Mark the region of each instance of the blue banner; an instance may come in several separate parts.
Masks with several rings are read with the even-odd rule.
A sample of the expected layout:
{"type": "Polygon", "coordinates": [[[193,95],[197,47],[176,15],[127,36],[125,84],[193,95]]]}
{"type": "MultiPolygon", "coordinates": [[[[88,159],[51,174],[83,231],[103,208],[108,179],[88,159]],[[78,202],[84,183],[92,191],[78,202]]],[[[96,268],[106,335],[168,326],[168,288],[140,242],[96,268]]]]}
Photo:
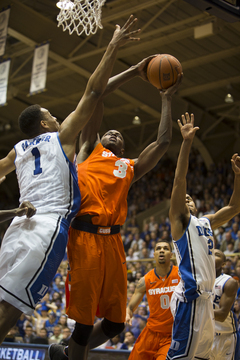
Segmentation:
{"type": "Polygon", "coordinates": [[[5,344],[0,346],[0,359],[13,360],[44,360],[46,355],[47,349],[37,349],[37,345],[34,346],[34,348],[25,347],[24,344],[14,344],[9,343],[9,345],[5,345],[6,343],[5,344]]]}

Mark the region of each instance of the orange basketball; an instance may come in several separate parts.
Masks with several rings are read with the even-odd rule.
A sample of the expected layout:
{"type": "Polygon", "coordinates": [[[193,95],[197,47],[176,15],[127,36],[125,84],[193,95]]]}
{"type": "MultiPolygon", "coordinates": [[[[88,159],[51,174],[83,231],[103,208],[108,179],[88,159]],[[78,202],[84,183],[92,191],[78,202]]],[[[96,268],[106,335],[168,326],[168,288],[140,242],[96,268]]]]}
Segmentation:
{"type": "Polygon", "coordinates": [[[147,76],[150,83],[158,89],[166,89],[170,87],[177,82],[177,75],[182,72],[182,68],[181,64],[174,56],[167,54],[159,54],[150,61],[147,68],[147,76]]]}

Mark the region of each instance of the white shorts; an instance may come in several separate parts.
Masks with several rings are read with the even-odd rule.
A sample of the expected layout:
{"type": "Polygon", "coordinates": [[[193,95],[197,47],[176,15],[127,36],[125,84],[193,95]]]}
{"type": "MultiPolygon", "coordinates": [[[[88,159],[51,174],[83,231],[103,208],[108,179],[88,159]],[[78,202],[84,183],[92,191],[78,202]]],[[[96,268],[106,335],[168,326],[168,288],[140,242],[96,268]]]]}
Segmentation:
{"type": "Polygon", "coordinates": [[[37,214],[28,220],[26,217],[21,218],[15,217],[7,230],[3,239],[0,251],[0,300],[4,300],[17,308],[23,312],[30,315],[33,311],[36,305],[46,293],[53,278],[65,254],[68,237],[68,231],[69,225],[67,221],[57,214],[37,214]]]}
{"type": "Polygon", "coordinates": [[[215,334],[210,359],[213,360],[232,360],[234,359],[237,340],[237,335],[235,334],[221,333],[223,334],[215,334]]]}
{"type": "Polygon", "coordinates": [[[214,335],[214,319],[212,298],[211,296],[207,299],[200,296],[196,299],[190,302],[180,302],[175,292],[173,293],[171,301],[171,310],[174,317],[174,321],[172,335],[172,341],[168,352],[167,359],[186,359],[191,360],[195,358],[195,357],[203,360],[208,359],[211,351],[214,335]]]}

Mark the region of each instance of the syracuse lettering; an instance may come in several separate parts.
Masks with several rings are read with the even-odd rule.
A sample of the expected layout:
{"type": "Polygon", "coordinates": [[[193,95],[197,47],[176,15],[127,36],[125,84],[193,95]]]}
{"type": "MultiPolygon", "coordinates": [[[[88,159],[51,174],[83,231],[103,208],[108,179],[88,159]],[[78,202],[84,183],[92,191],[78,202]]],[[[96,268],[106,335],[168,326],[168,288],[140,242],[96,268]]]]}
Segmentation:
{"type": "Polygon", "coordinates": [[[148,291],[149,295],[154,295],[166,293],[170,293],[174,291],[176,287],[177,286],[167,286],[169,287],[165,287],[153,289],[149,289],[148,291]]]}

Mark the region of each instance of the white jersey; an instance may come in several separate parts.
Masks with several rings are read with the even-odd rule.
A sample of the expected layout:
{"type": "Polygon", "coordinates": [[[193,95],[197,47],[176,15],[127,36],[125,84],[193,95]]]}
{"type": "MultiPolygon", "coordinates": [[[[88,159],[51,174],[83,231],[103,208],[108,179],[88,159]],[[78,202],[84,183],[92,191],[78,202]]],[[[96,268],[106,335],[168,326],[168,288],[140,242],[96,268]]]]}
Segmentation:
{"type": "MultiPolygon", "coordinates": [[[[235,322],[234,317],[232,311],[230,311],[227,317],[224,322],[220,322],[215,320],[215,332],[218,334],[227,333],[231,334],[236,332],[235,322]]],[[[215,281],[215,290],[214,305],[214,309],[218,309],[221,298],[222,295],[224,291],[224,287],[226,283],[226,282],[232,277],[226,274],[221,274],[215,281]]]]}
{"type": "Polygon", "coordinates": [[[31,202],[37,210],[37,213],[55,213],[63,217],[70,223],[71,219],[75,216],[80,206],[80,193],[78,185],[76,170],[74,164],[69,161],[63,150],[59,139],[58,132],[45,133],[38,136],[33,139],[20,141],[15,147],[16,156],[15,161],[16,172],[20,191],[20,203],[27,200],[31,202]]]}
{"type": "Polygon", "coordinates": [[[178,240],[173,242],[175,250],[177,263],[180,272],[181,280],[175,290],[176,294],[180,299],[180,301],[191,301],[195,299],[200,295],[207,298],[211,296],[213,289],[215,278],[215,259],[213,250],[214,246],[213,241],[213,233],[208,218],[204,217],[199,219],[196,217],[191,215],[188,225],[182,237],[178,240]]]}

